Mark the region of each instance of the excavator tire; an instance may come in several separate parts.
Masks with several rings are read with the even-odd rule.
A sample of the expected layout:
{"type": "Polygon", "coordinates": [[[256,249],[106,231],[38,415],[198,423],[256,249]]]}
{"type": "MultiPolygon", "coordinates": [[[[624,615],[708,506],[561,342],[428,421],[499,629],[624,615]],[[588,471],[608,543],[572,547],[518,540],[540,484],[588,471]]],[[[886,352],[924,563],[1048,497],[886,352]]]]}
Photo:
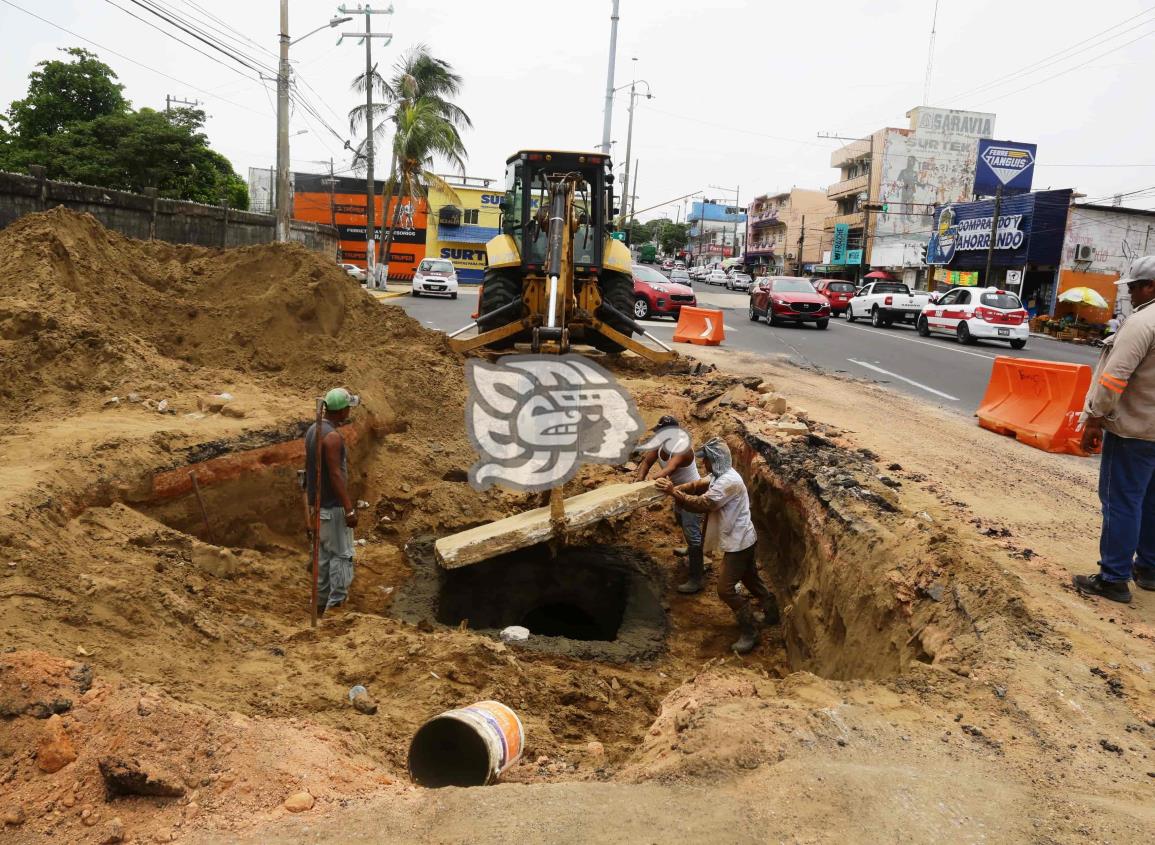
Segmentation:
{"type": "MultiPolygon", "coordinates": [[[[634,288],[632,276],[624,273],[613,271],[604,271],[600,274],[599,285],[603,301],[608,303],[623,315],[631,316],[634,302],[634,288]]],[[[624,347],[599,333],[591,332],[590,344],[602,352],[615,353],[624,351],[624,347]]],[[[633,329],[616,316],[603,308],[599,316],[608,325],[628,337],[632,335],[633,329]]]]}
{"type": "MultiPolygon", "coordinates": [[[[521,280],[507,269],[490,269],[485,272],[478,312],[478,329],[480,333],[498,328],[520,318],[518,314],[506,314],[499,317],[497,321],[487,320],[487,315],[520,298],[522,294],[521,280]]],[[[492,344],[492,348],[511,348],[518,339],[518,335],[514,335],[492,344]]]]}

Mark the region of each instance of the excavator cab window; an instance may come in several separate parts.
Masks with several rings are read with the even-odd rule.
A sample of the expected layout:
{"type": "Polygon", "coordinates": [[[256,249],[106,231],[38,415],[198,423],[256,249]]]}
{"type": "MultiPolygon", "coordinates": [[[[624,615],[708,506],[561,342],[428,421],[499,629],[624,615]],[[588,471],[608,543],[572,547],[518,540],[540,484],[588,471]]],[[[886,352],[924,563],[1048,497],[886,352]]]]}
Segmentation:
{"type": "Polygon", "coordinates": [[[507,163],[506,180],[506,190],[502,205],[502,229],[506,234],[510,234],[516,237],[524,221],[523,201],[524,197],[523,174],[523,165],[521,161],[507,163]]]}
{"type": "Polygon", "coordinates": [[[575,181],[573,239],[573,261],[577,270],[595,271],[601,267],[604,248],[607,184],[605,160],[593,163],[584,154],[523,152],[508,161],[506,171],[506,191],[503,203],[503,231],[518,240],[523,264],[540,266],[546,259],[548,244],[550,178],[576,174],[581,177],[575,181]]]}

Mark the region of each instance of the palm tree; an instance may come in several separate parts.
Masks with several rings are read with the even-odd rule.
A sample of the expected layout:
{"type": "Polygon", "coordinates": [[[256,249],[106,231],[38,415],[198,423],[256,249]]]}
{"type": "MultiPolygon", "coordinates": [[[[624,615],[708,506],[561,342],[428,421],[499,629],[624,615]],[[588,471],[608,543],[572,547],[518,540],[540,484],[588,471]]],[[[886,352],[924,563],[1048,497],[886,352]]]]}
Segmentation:
{"type": "MultiPolygon", "coordinates": [[[[425,164],[431,155],[440,155],[464,173],[464,148],[458,130],[473,127],[469,116],[451,100],[461,92],[462,80],[449,63],[432,55],[427,44],[418,44],[405,52],[394,66],[392,78],[386,80],[374,68],[371,74],[359,74],[352,87],[362,95],[370,84],[382,102],[374,104],[372,115],[368,115],[366,105],[359,105],[350,112],[350,128],[355,132],[366,127],[366,138],[354,152],[361,157],[368,141],[368,126],[372,126],[374,138],[383,140],[387,129],[392,126],[395,136],[384,204],[386,213],[395,196],[426,196],[408,192],[407,183],[413,184],[418,170],[426,172],[425,164]],[[401,116],[419,101],[425,101],[419,113],[411,113],[408,118],[410,140],[406,142],[404,156],[422,163],[418,169],[410,165],[410,175],[403,180],[398,170],[399,152],[396,137],[400,132],[401,116]],[[434,145],[423,154],[413,146],[419,137],[434,139],[434,145]],[[443,127],[432,128],[432,122],[441,122],[443,127]]],[[[385,239],[384,254],[388,256],[401,205],[399,200],[385,239]]]]}

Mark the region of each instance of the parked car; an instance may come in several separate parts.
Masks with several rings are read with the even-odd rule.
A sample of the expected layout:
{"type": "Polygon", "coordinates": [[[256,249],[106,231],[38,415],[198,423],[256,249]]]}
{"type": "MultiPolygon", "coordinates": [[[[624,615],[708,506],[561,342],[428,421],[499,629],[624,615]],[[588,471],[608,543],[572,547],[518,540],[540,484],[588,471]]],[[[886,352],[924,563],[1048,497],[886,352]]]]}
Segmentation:
{"type": "Polygon", "coordinates": [[[347,272],[354,279],[361,283],[365,283],[367,280],[367,271],[354,265],[346,263],[340,263],[338,266],[347,272]]]}
{"type": "Polygon", "coordinates": [[[917,333],[925,338],[933,332],[952,333],[960,343],[970,344],[979,339],[1006,340],[1014,350],[1025,348],[1029,335],[1029,315],[1015,294],[992,287],[986,289],[961,287],[949,290],[935,303],[927,304],[917,320],[917,333]]]}
{"type": "Polygon", "coordinates": [[[692,279],[696,281],[704,281],[707,269],[699,264],[689,269],[690,274],[692,279]]]}
{"type": "Polygon", "coordinates": [[[745,273],[741,272],[731,272],[726,285],[729,290],[749,290],[752,284],[752,277],[745,273]]]}
{"type": "Polygon", "coordinates": [[[427,258],[420,262],[414,274],[411,290],[412,296],[416,297],[430,294],[447,296],[451,299],[457,299],[458,293],[458,281],[454,265],[451,261],[444,259],[433,259],[427,258]]]}
{"type": "Polygon", "coordinates": [[[857,318],[869,319],[876,328],[889,327],[895,322],[914,322],[929,302],[929,295],[925,293],[913,294],[906,284],[893,281],[875,281],[861,287],[850,300],[846,312],[846,317],[849,322],[854,322],[857,318]]]}
{"type": "Polygon", "coordinates": [[[832,314],[839,316],[847,310],[850,300],[856,292],[856,286],[851,282],[835,279],[820,278],[811,280],[816,290],[827,298],[831,305],[832,314]]]}
{"type": "Polygon", "coordinates": [[[674,261],[674,269],[680,269],[684,270],[686,267],[685,261],[679,259],[674,261]]]}
{"type": "Polygon", "coordinates": [[[675,268],[670,271],[668,278],[670,282],[681,284],[687,286],[692,286],[692,281],[690,275],[684,268],[675,268]]]}
{"type": "Polygon", "coordinates": [[[661,265],[662,270],[669,271],[674,270],[674,262],[670,259],[666,258],[661,265]]]}
{"type": "Polygon", "coordinates": [[[728,277],[725,272],[720,269],[716,269],[709,271],[704,280],[707,284],[716,285],[726,285],[728,281],[728,277]]]}
{"type": "Polygon", "coordinates": [[[772,276],[760,277],[750,292],[749,315],[751,322],[763,319],[772,326],[787,322],[814,322],[818,329],[828,328],[832,308],[826,297],[817,292],[809,280],[803,277],[772,276]]]}
{"type": "Polygon", "coordinates": [[[682,306],[697,306],[696,295],[690,286],[673,282],[651,267],[636,264],[632,266],[633,273],[635,302],[633,308],[633,318],[644,319],[661,316],[677,317],[682,306]]]}

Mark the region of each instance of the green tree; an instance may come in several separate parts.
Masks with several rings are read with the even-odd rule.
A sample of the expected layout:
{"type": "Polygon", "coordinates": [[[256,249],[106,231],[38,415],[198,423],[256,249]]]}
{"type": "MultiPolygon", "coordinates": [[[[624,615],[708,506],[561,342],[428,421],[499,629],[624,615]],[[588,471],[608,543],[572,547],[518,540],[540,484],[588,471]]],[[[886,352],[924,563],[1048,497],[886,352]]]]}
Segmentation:
{"type": "Polygon", "coordinates": [[[684,223],[674,223],[668,220],[663,220],[656,237],[661,250],[667,254],[675,254],[686,246],[689,241],[689,226],[684,223]]]}
{"type": "Polygon", "coordinates": [[[440,157],[463,173],[465,150],[459,131],[472,126],[471,118],[452,100],[461,92],[462,80],[449,63],[432,55],[427,45],[418,44],[405,52],[394,67],[392,76],[387,80],[375,71],[369,76],[361,74],[354,79],[353,89],[362,96],[371,84],[377,99],[371,116],[363,103],[350,111],[350,127],[353,132],[364,131],[366,136],[358,146],[357,155],[363,159],[370,125],[375,142],[384,141],[389,129],[393,131],[390,165],[386,179],[386,198],[383,206],[387,213],[394,196],[399,199],[386,234],[383,251],[388,256],[403,199],[409,197],[425,197],[430,180],[424,178],[433,157],[440,157]],[[420,139],[427,139],[432,146],[422,151],[418,146],[420,139]],[[408,138],[398,141],[403,132],[408,138]]]}
{"type": "Polygon", "coordinates": [[[61,49],[72,61],[50,60],[41,61],[29,76],[29,88],[25,98],[13,102],[8,111],[14,135],[22,139],[29,139],[65,131],[69,126],[109,115],[123,114],[129,111],[130,105],[123,95],[124,86],[116,82],[117,77],[114,71],[94,54],[82,48],[61,49]]]}
{"type": "Polygon", "coordinates": [[[121,95],[113,71],[85,50],[69,50],[73,62],[41,62],[30,77],[29,96],[13,103],[9,111],[11,133],[0,132],[0,167],[17,170],[36,164],[45,166],[48,177],[104,187],[139,192],[148,187],[156,187],[161,197],[217,204],[224,198],[232,208],[248,208],[248,188],[225,157],[210,149],[203,128],[205,113],[196,109],[177,109],[167,113],[145,108],[135,112],[121,95]],[[48,87],[56,81],[63,85],[60,102],[55,102],[48,87]]]}
{"type": "Polygon", "coordinates": [[[648,225],[640,222],[635,219],[630,219],[627,224],[627,230],[629,237],[629,241],[632,246],[639,246],[652,240],[652,235],[648,225]]]}

